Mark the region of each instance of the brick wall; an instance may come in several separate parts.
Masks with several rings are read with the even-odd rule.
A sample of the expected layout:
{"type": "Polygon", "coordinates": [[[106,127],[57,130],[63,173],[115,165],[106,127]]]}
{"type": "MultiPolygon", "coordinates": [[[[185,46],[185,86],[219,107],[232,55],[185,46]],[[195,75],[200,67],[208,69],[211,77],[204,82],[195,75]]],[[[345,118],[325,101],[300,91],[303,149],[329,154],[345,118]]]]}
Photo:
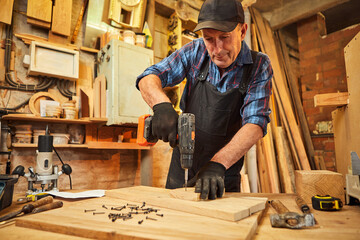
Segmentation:
{"type": "MultiPolygon", "coordinates": [[[[360,30],[360,25],[349,27],[340,31],[332,33],[328,35],[320,36],[320,33],[324,31],[324,20],[320,15],[316,15],[298,22],[297,28],[299,45],[300,61],[300,76],[303,106],[308,122],[311,133],[315,128],[318,121],[327,121],[331,120],[331,113],[336,107],[314,107],[314,97],[316,94],[340,92],[347,92],[346,73],[343,49],[360,30]]],[[[335,170],[335,154],[334,139],[331,137],[312,138],[317,156],[322,157],[328,170],[335,170]]]]}

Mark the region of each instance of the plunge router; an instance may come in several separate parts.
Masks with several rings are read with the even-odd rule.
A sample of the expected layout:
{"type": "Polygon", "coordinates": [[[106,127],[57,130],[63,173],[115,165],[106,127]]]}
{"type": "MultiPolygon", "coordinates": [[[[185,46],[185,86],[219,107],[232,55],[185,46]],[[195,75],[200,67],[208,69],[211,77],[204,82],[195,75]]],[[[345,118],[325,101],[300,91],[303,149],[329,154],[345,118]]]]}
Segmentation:
{"type": "Polygon", "coordinates": [[[16,167],[13,173],[22,176],[26,177],[28,181],[28,190],[25,195],[35,194],[41,192],[53,190],[54,191],[58,191],[58,179],[60,175],[64,174],[70,175],[72,171],[71,167],[67,164],[63,164],[62,169],[59,171],[58,165],[53,165],[53,136],[49,135],[48,127],[45,135],[40,135],[38,139],[38,145],[35,171],[32,166],[28,168],[29,172],[24,174],[24,167],[20,165],[16,167]],[[41,191],[38,191],[35,187],[34,189],[34,184],[41,184],[41,191]],[[46,185],[48,185],[46,190],[45,187],[46,185]]]}
{"type": "MultiPolygon", "coordinates": [[[[187,187],[188,177],[188,169],[192,167],[193,163],[193,158],[195,147],[195,115],[190,113],[183,113],[179,115],[178,122],[178,133],[177,137],[180,154],[180,158],[181,166],[185,171],[185,188],[187,187]]],[[[152,117],[150,114],[139,116],[139,120],[137,136],[137,143],[141,146],[151,146],[155,145],[158,140],[152,133],[152,117]]]]}

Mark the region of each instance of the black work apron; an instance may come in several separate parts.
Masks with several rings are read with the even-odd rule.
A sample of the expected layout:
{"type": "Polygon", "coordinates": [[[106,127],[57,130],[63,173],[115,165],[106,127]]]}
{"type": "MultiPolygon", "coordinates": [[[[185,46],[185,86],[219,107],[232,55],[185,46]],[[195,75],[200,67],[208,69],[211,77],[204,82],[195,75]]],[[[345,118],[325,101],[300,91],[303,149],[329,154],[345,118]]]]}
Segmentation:
{"type": "MultiPolygon", "coordinates": [[[[204,165],[211,160],[214,155],[230,141],[240,128],[242,120],[240,114],[240,109],[243,105],[253,64],[245,65],[243,76],[239,88],[234,88],[222,93],[217,90],[216,87],[206,80],[208,73],[209,61],[207,58],[204,62],[189,95],[186,99],[185,112],[195,114],[195,145],[194,162],[192,167],[189,171],[189,179],[193,178],[200,169],[204,165]]],[[[179,147],[174,147],[166,184],[166,188],[172,189],[183,187],[184,183],[184,170],[181,168],[179,147]]],[[[244,158],[243,157],[225,171],[225,190],[228,192],[240,192],[240,171],[243,165],[244,158]]],[[[252,52],[253,62],[255,62],[256,52],[252,52]]],[[[185,100],[183,95],[181,101],[185,100]]]]}

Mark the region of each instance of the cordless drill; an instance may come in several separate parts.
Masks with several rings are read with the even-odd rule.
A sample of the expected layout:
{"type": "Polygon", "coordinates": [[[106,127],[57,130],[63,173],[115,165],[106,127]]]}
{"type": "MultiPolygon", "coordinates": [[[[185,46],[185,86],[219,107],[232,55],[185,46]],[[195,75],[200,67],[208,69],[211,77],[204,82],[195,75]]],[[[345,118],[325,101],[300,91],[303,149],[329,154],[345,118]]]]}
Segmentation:
{"type": "MultiPolygon", "coordinates": [[[[181,166],[185,171],[185,188],[187,187],[188,177],[188,169],[192,167],[193,163],[193,158],[195,142],[195,115],[190,113],[183,113],[179,115],[178,122],[178,129],[177,142],[179,147],[180,153],[180,158],[181,166]]],[[[150,114],[139,116],[139,120],[137,136],[137,143],[141,146],[151,146],[155,145],[158,140],[152,133],[152,117],[150,114]]]]}

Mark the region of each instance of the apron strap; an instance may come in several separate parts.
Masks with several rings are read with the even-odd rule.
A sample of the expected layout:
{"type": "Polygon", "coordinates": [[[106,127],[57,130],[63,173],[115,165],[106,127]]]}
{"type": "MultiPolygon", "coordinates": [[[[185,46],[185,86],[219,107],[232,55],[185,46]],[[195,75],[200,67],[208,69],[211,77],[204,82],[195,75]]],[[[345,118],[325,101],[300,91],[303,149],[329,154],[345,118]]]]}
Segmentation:
{"type": "Polygon", "coordinates": [[[210,60],[208,56],[205,56],[205,58],[201,66],[200,71],[196,78],[197,81],[205,81],[208,75],[209,67],[210,63],[209,65],[210,60]]]}
{"type": "Polygon", "coordinates": [[[257,55],[257,52],[252,50],[251,51],[251,55],[253,62],[252,64],[248,64],[244,65],[244,68],[241,82],[239,86],[239,90],[242,95],[244,95],[248,88],[248,86],[250,82],[250,78],[253,68],[253,67],[255,64],[256,59],[257,55]]]}

